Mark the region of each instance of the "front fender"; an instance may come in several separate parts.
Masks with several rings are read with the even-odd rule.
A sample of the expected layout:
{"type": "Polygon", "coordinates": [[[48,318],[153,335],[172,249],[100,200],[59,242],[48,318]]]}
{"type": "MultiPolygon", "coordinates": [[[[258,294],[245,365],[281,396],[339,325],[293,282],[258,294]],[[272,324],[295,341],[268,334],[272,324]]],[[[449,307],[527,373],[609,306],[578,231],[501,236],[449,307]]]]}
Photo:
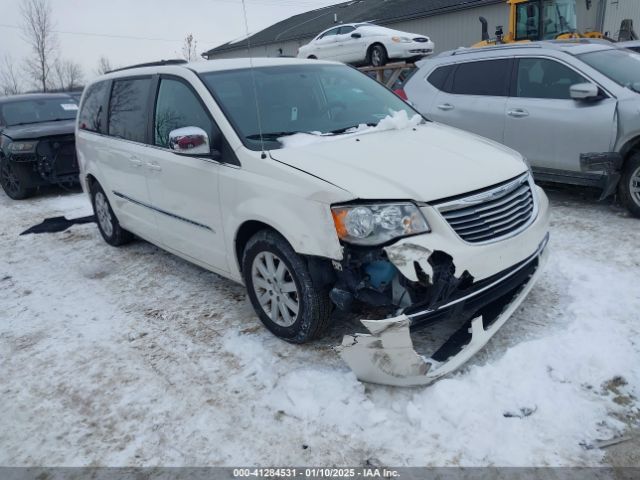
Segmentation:
{"type": "Polygon", "coordinates": [[[237,280],[241,279],[240,268],[236,243],[238,233],[243,224],[252,221],[263,223],[274,229],[284,237],[298,254],[330,258],[338,261],[342,260],[342,249],[338,239],[328,205],[318,202],[301,199],[295,202],[275,199],[253,197],[235,206],[234,214],[227,219],[225,229],[229,254],[228,263],[232,274],[237,280]]]}

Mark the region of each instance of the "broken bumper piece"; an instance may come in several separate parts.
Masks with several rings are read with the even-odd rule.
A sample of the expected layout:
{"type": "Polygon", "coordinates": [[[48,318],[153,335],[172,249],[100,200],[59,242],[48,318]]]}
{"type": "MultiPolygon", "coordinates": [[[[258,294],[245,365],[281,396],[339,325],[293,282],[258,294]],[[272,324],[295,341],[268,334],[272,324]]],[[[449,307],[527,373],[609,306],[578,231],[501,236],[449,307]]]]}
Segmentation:
{"type": "Polygon", "coordinates": [[[549,239],[548,234],[533,255],[468,295],[452,301],[436,309],[419,311],[384,320],[361,320],[370,334],[347,335],[338,349],[340,355],[361,381],[392,386],[425,386],[456,370],[482,349],[522,303],[539,277],[548,255],[546,247],[549,239]],[[449,318],[456,314],[468,316],[469,320],[434,354],[428,358],[418,354],[414,349],[410,332],[449,318]]]}

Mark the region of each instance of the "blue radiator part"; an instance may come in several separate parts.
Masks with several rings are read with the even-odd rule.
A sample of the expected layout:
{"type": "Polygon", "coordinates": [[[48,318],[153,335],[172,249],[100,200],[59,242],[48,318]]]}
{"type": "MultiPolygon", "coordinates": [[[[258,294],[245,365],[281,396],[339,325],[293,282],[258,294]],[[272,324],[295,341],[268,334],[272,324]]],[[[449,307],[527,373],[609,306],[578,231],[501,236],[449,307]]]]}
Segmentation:
{"type": "Polygon", "coordinates": [[[390,262],[384,261],[377,261],[364,265],[364,271],[368,276],[370,285],[374,288],[379,290],[383,289],[390,284],[397,273],[397,269],[390,262]]]}

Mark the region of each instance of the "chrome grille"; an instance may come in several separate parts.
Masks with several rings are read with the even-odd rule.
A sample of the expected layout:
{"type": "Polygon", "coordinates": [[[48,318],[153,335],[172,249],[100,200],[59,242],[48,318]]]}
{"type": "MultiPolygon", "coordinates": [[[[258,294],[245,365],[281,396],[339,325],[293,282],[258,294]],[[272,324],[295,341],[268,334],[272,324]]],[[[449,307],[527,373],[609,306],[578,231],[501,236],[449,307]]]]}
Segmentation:
{"type": "Polygon", "coordinates": [[[532,223],[537,214],[537,204],[534,192],[534,184],[530,174],[526,174],[512,181],[484,192],[441,204],[435,205],[452,228],[464,241],[471,243],[486,243],[495,241],[515,235],[532,223]]]}

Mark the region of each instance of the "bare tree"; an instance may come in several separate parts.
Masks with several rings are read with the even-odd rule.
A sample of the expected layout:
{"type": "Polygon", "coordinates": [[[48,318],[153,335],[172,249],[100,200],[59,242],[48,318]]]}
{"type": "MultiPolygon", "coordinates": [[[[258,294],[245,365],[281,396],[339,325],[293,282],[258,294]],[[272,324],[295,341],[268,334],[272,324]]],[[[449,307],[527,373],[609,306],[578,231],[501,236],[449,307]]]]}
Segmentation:
{"type": "Polygon", "coordinates": [[[97,75],[102,75],[107,73],[113,70],[113,68],[108,58],[104,56],[101,56],[98,61],[98,65],[95,71],[97,75]]]}
{"type": "Polygon", "coordinates": [[[0,64],[0,92],[4,95],[15,95],[22,92],[21,83],[21,79],[12,57],[9,55],[5,55],[0,64]]]}
{"type": "Polygon", "coordinates": [[[184,59],[190,62],[193,61],[197,61],[199,58],[197,52],[197,42],[192,34],[190,34],[185,38],[182,50],[182,54],[184,59]]]}
{"type": "Polygon", "coordinates": [[[57,39],[53,30],[52,10],[48,0],[23,0],[21,7],[24,35],[33,52],[33,57],[26,59],[26,71],[43,92],[47,92],[48,82],[52,60],[57,44],[57,39]]]}
{"type": "Polygon", "coordinates": [[[81,66],[77,63],[69,60],[63,60],[57,59],[54,64],[54,69],[56,88],[62,91],[71,91],[80,86],[83,79],[83,74],[81,66]]]}

